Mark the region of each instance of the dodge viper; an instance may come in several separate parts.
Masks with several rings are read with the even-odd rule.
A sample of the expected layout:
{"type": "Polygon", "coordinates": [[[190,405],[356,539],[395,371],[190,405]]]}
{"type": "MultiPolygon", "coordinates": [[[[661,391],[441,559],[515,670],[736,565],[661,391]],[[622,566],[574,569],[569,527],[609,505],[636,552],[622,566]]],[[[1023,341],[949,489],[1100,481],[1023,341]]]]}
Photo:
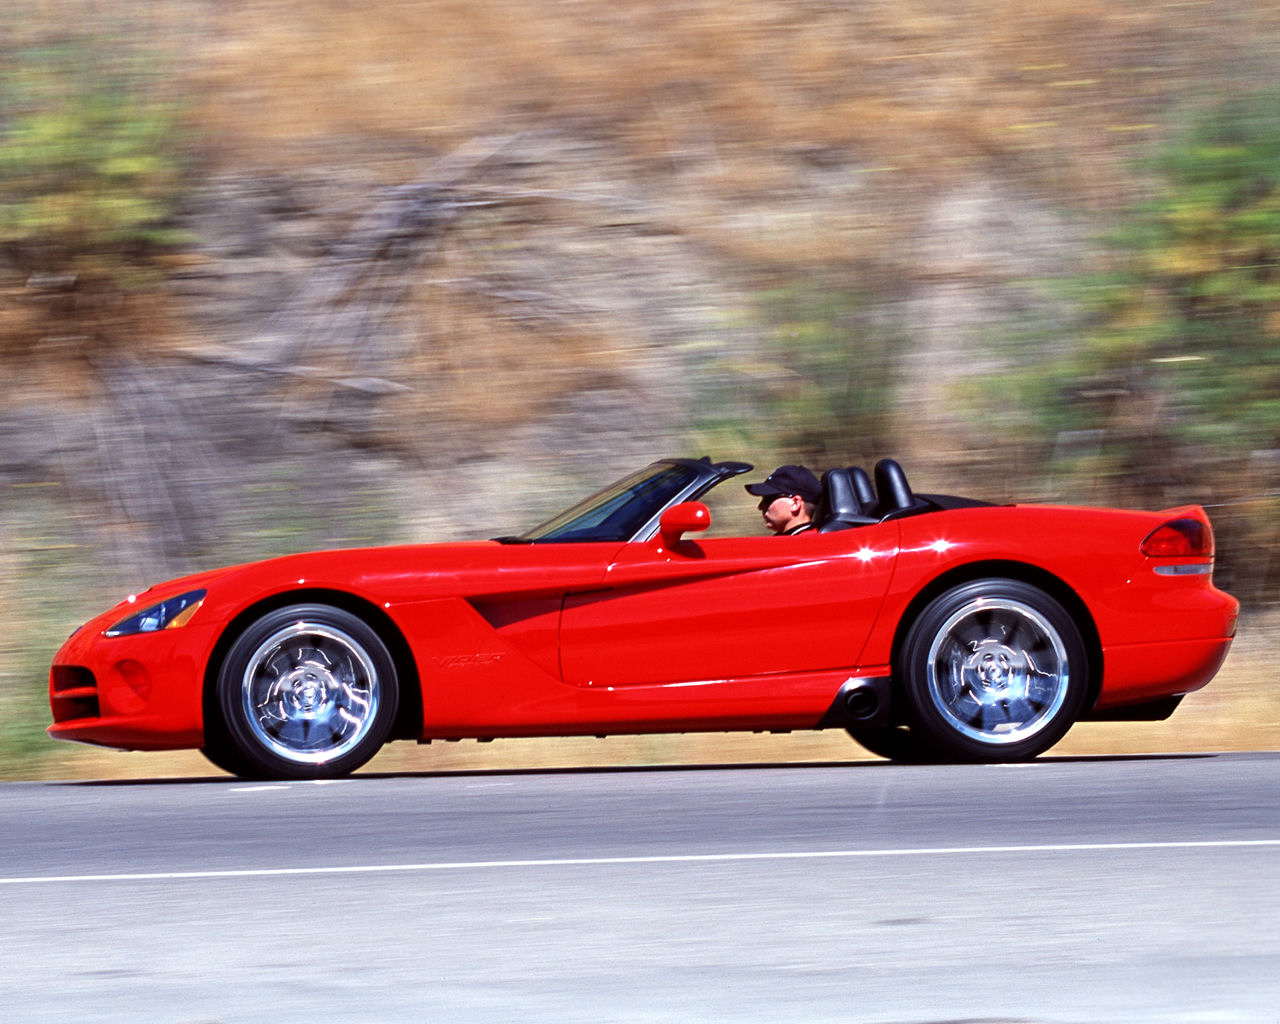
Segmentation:
{"type": "Polygon", "coordinates": [[[1234,635],[1239,604],[1213,585],[1214,538],[1206,512],[1193,505],[1156,512],[991,503],[947,495],[914,493],[896,461],[826,471],[811,530],[792,536],[710,537],[706,492],[753,469],[746,463],[676,458],[657,461],[521,535],[482,541],[305,553],[187,576],[130,596],[76,631],[55,655],[49,682],[53,738],[138,750],[198,748],[219,768],[246,777],[298,779],[340,777],[367,762],[386,741],[700,731],[844,729],[872,752],[897,760],[1000,762],[1032,759],[1055,745],[1078,719],[1159,720],[1217,673],[1234,635]]]}

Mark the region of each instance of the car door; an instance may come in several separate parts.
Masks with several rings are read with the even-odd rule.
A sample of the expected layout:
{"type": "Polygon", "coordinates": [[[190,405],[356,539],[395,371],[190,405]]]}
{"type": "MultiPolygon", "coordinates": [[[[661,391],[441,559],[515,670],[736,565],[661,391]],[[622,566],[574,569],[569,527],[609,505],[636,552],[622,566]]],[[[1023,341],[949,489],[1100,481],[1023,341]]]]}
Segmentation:
{"type": "Polygon", "coordinates": [[[857,660],[888,587],[897,555],[899,526],[892,522],[828,534],[810,532],[788,537],[685,540],[669,549],[659,541],[626,545],[606,572],[601,588],[569,595],[564,602],[560,635],[562,679],[579,687],[621,687],[643,684],[712,681],[852,668],[857,660]]]}

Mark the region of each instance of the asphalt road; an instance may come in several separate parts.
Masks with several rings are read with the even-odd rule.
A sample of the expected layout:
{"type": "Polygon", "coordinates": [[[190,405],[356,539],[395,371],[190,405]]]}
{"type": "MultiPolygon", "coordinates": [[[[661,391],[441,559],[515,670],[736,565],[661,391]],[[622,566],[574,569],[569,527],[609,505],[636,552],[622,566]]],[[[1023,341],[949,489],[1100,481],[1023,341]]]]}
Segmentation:
{"type": "Polygon", "coordinates": [[[23,783],[0,786],[0,1019],[6,1022],[559,1022],[1041,1022],[1280,1023],[1280,754],[1049,760],[1017,767],[901,767],[880,763],[692,769],[367,776],[330,784],[249,784],[226,778],[128,783],[23,783]]]}

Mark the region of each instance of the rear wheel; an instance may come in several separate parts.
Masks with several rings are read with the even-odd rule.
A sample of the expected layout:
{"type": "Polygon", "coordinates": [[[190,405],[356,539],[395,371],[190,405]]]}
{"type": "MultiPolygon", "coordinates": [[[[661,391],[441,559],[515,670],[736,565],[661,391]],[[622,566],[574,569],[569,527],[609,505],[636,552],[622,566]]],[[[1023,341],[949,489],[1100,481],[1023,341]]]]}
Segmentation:
{"type": "Polygon", "coordinates": [[[900,672],[914,730],[946,756],[980,763],[1032,759],[1059,741],[1080,714],[1087,684],[1087,657],[1078,627],[1059,602],[1039,588],[1013,579],[984,579],[953,588],[931,602],[910,629],[901,653],[900,672]]]}
{"type": "Polygon", "coordinates": [[[350,773],[373,757],[389,734],[395,718],[398,694],[393,660],[376,632],[359,617],[330,605],[294,605],[268,613],[248,627],[234,642],[223,664],[217,681],[217,704],[221,719],[206,754],[216,765],[242,775],[290,779],[334,778],[350,773]]]}

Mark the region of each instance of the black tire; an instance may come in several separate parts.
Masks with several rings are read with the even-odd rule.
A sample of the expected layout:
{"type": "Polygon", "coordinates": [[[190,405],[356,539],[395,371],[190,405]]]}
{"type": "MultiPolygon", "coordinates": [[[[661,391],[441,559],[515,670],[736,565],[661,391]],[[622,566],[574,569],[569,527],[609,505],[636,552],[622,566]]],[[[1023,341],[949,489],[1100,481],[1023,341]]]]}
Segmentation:
{"type": "Polygon", "coordinates": [[[921,739],[918,734],[904,727],[873,728],[866,726],[851,726],[847,731],[853,739],[871,753],[894,762],[906,764],[925,764],[936,763],[943,759],[936,749],[921,739]]]}
{"type": "Polygon", "coordinates": [[[243,778],[256,778],[260,777],[253,767],[237,754],[230,742],[220,738],[216,739],[208,734],[208,727],[206,727],[206,742],[200,751],[211,764],[226,773],[243,778]]]}
{"type": "Polygon", "coordinates": [[[973,762],[1006,762],[1032,759],[1059,742],[1080,714],[1087,689],[1087,656],[1079,628],[1060,603],[1041,589],[1020,581],[995,578],[974,581],[951,589],[933,600],[912,624],[900,654],[899,673],[915,733],[946,757],[973,762]]]}
{"type": "Polygon", "coordinates": [[[219,672],[216,692],[219,721],[211,724],[205,754],[217,766],[247,777],[283,779],[337,778],[349,774],[375,755],[389,735],[396,716],[398,689],[393,660],[377,633],[362,618],[322,603],[288,606],[266,614],[243,631],[230,648],[219,672]]]}

